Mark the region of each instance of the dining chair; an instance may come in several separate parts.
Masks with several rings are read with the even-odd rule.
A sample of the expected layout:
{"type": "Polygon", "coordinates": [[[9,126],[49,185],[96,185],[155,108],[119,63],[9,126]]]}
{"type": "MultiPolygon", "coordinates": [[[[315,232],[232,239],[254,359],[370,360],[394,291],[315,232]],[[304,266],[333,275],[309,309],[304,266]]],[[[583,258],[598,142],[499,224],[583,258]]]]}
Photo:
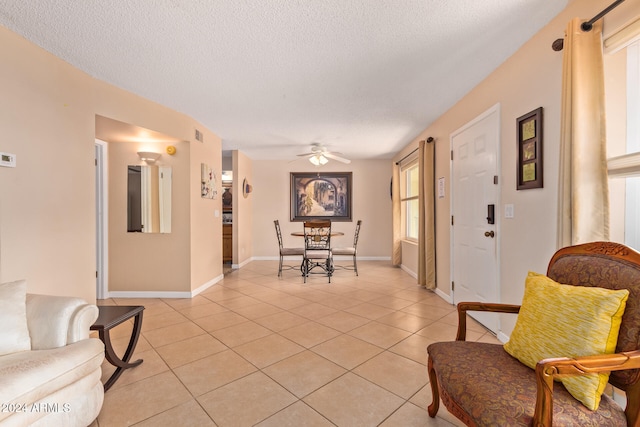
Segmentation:
{"type": "Polygon", "coordinates": [[[302,271],[305,284],[307,278],[314,268],[319,268],[322,270],[321,274],[326,274],[330,284],[332,275],[334,270],[332,253],[330,244],[331,236],[331,221],[324,220],[322,221],[308,221],[304,222],[304,240],[305,246],[302,267],[302,271]]]}
{"type": "Polygon", "coordinates": [[[304,248],[292,248],[283,246],[283,241],[279,220],[274,220],[274,223],[278,240],[279,250],[279,260],[278,277],[281,277],[283,269],[287,270],[292,269],[296,269],[300,267],[298,266],[283,265],[284,257],[298,256],[303,257],[305,252],[304,248]]]}
{"type": "Polygon", "coordinates": [[[353,265],[335,265],[335,268],[339,268],[353,270],[358,277],[357,260],[356,261],[357,252],[357,246],[361,224],[363,222],[359,219],[356,224],[355,232],[352,247],[342,247],[332,248],[332,255],[352,256],[353,260],[353,265]]]}

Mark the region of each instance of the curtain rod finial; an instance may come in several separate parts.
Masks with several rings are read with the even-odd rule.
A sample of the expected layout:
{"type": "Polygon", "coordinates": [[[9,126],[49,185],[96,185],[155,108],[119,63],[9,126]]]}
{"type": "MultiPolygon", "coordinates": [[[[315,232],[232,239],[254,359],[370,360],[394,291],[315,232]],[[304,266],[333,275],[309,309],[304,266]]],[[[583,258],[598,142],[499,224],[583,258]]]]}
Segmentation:
{"type": "Polygon", "coordinates": [[[564,40],[565,39],[560,38],[558,39],[556,39],[552,44],[552,49],[555,51],[559,51],[563,50],[564,40]]]}
{"type": "Polygon", "coordinates": [[[594,25],[589,22],[583,22],[581,25],[581,27],[582,31],[587,32],[591,31],[594,25]]]}
{"type": "Polygon", "coordinates": [[[434,140],[434,138],[430,136],[430,137],[427,138],[426,142],[429,143],[433,142],[434,140]]]}

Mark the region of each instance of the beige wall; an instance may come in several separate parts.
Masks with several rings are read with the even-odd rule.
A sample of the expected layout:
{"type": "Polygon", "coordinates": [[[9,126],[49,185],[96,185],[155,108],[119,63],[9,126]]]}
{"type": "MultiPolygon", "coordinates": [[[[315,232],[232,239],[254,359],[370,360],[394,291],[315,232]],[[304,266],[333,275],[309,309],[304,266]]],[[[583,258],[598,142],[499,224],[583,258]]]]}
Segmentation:
{"type": "Polygon", "coordinates": [[[233,218],[232,263],[235,269],[242,266],[251,260],[253,253],[253,242],[255,237],[252,233],[253,210],[255,193],[252,192],[244,196],[242,187],[245,180],[252,186],[255,192],[255,180],[253,174],[253,161],[240,151],[234,150],[232,154],[233,180],[232,188],[233,196],[233,218]]]}
{"type": "MultiPolygon", "coordinates": [[[[218,194],[221,194],[221,139],[189,117],[105,83],[96,81],[94,85],[96,110],[97,114],[154,131],[184,141],[176,145],[177,151],[174,156],[163,154],[161,163],[172,166],[172,232],[168,234],[149,234],[127,233],[123,221],[124,186],[118,181],[122,168],[131,162],[138,163],[136,152],[146,147],[148,143],[110,143],[109,153],[110,164],[115,168],[110,173],[109,191],[110,195],[109,292],[182,292],[181,296],[222,278],[221,229],[221,216],[215,217],[215,210],[221,211],[221,198],[205,199],[200,197],[201,163],[205,163],[212,167],[217,174],[218,194]],[[203,133],[203,142],[195,140],[195,128],[203,133]],[[121,152],[123,157],[110,155],[112,151],[121,152]]],[[[162,153],[168,143],[156,143],[162,153]]]]}
{"type": "Polygon", "coordinates": [[[221,145],[221,139],[217,136],[196,122],[192,122],[191,129],[192,136],[196,127],[203,132],[204,142],[192,140],[190,144],[190,166],[191,170],[189,186],[189,192],[191,196],[190,247],[190,258],[191,282],[190,287],[191,291],[200,290],[222,279],[222,218],[221,145]],[[201,166],[203,162],[212,167],[216,175],[216,186],[217,194],[215,199],[206,199],[201,197],[201,166]]]}
{"type": "Polygon", "coordinates": [[[302,159],[292,163],[287,160],[253,161],[254,190],[253,196],[253,249],[254,259],[271,259],[278,256],[278,248],[273,221],[278,218],[282,229],[284,245],[301,247],[303,239],[289,235],[294,231],[302,231],[301,222],[290,222],[290,172],[352,172],[353,193],[352,198],[352,214],[353,222],[334,222],[332,226],[335,230],[344,232],[345,236],[332,239],[332,246],[348,246],[352,245],[355,222],[359,219],[363,220],[358,245],[358,256],[363,259],[391,259],[391,203],[390,198],[391,160],[353,160],[349,165],[333,161],[322,167],[316,167],[307,161],[302,159]]]}
{"type": "Polygon", "coordinates": [[[90,301],[95,300],[95,248],[94,149],[94,115],[90,93],[93,82],[91,78],[4,28],[0,26],[0,55],[3,64],[0,68],[0,128],[2,136],[0,151],[17,154],[17,168],[0,168],[0,282],[27,279],[28,292],[78,296],[90,301]]]}
{"type": "MultiPolygon", "coordinates": [[[[213,211],[221,209],[221,200],[200,200],[200,162],[208,162],[220,173],[221,140],[188,117],[115,87],[96,80],[0,26],[0,52],[4,65],[0,69],[0,90],[3,108],[0,118],[3,139],[0,151],[17,154],[18,168],[0,168],[0,282],[27,278],[29,291],[58,295],[74,295],[94,302],[96,297],[95,178],[94,155],[96,114],[170,135],[186,142],[174,159],[182,173],[174,174],[174,193],[172,234],[140,237],[122,235],[117,238],[128,239],[144,254],[136,263],[120,263],[121,270],[109,272],[116,289],[191,291],[222,276],[221,247],[221,220],[213,211]],[[165,265],[173,266],[167,280],[152,276],[165,265]],[[196,126],[205,134],[205,144],[192,140],[196,126]],[[162,240],[173,240],[171,246],[162,240]]],[[[136,160],[133,147],[113,149],[123,163],[136,160]]],[[[118,269],[117,255],[112,254],[109,269],[118,269]]],[[[113,230],[126,230],[116,216],[113,230]]],[[[114,187],[119,188],[122,177],[115,175],[114,187]]]]}
{"type": "MultiPolygon", "coordinates": [[[[193,131],[200,124],[174,111],[94,79],[7,30],[0,27],[0,52],[4,65],[0,69],[2,151],[17,154],[18,168],[0,168],[0,282],[26,278],[30,292],[78,296],[91,301],[95,299],[95,202],[93,154],[96,114],[144,127],[182,139],[189,146],[188,217],[172,224],[179,240],[179,254],[161,252],[152,258],[175,263],[179,278],[165,289],[195,290],[221,276],[221,215],[221,200],[199,199],[199,163],[208,162],[218,173],[221,169],[221,140],[204,128],[205,144],[193,140],[193,131]]],[[[450,278],[449,135],[497,102],[501,104],[501,154],[499,224],[501,266],[500,273],[501,301],[520,302],[526,270],[543,271],[555,247],[556,190],[562,53],[552,52],[550,42],[562,36],[567,22],[576,15],[588,19],[608,5],[609,0],[571,1],[570,6],[464,98],[416,138],[397,158],[413,149],[415,142],[428,136],[436,137],[436,176],[447,178],[446,198],[437,200],[438,290],[448,295],[450,278]],[[545,189],[515,191],[515,118],[540,106],[544,107],[544,137],[545,189]],[[515,219],[506,220],[501,216],[506,203],[515,205],[515,219]]],[[[241,196],[242,179],[247,176],[255,191],[233,212],[238,234],[234,249],[234,264],[241,264],[250,258],[273,257],[277,252],[272,220],[280,219],[287,244],[295,244],[289,233],[299,228],[299,223],[289,223],[289,171],[354,171],[353,218],[364,220],[359,250],[362,257],[388,259],[391,245],[391,207],[388,193],[391,161],[355,161],[348,165],[332,162],[319,170],[306,162],[254,161],[238,156],[234,193],[241,196]]],[[[605,34],[639,13],[637,2],[625,2],[605,18],[605,34]]],[[[354,223],[336,223],[336,229],[352,236],[354,223]]],[[[502,329],[509,334],[513,323],[505,318],[502,329]]],[[[174,184],[184,188],[183,176],[174,177],[174,184]]],[[[140,289],[135,284],[127,289],[140,289]]]]}
{"type": "MultiPolygon", "coordinates": [[[[450,295],[450,134],[497,103],[501,106],[500,129],[500,199],[498,222],[500,270],[499,275],[500,296],[501,302],[520,303],[523,293],[524,279],[528,270],[545,272],[547,264],[556,247],[557,192],[562,58],[562,53],[551,50],[551,41],[563,37],[567,22],[575,16],[589,19],[610,4],[609,0],[583,0],[579,2],[571,2],[567,8],[498,68],[492,74],[425,130],[396,157],[400,158],[415,147],[418,141],[429,136],[436,138],[436,177],[446,177],[446,198],[436,200],[436,235],[438,291],[445,295],[450,295]],[[544,188],[522,191],[516,191],[516,118],[540,106],[544,107],[544,188]],[[504,204],[514,204],[516,218],[504,219],[504,204]]],[[[637,5],[627,1],[605,18],[605,33],[640,12],[637,5]]],[[[509,336],[515,321],[515,316],[501,317],[501,332],[509,336]]]]}
{"type": "Polygon", "coordinates": [[[144,143],[144,147],[135,143],[121,142],[108,142],[108,188],[109,192],[108,205],[109,236],[108,241],[109,257],[108,292],[133,291],[190,291],[189,250],[189,178],[189,143],[176,144],[177,152],[174,156],[169,156],[165,153],[166,143],[144,143]],[[141,164],[136,151],[144,150],[164,153],[158,163],[172,168],[172,227],[170,234],[152,234],[127,232],[127,166],[141,164]]]}

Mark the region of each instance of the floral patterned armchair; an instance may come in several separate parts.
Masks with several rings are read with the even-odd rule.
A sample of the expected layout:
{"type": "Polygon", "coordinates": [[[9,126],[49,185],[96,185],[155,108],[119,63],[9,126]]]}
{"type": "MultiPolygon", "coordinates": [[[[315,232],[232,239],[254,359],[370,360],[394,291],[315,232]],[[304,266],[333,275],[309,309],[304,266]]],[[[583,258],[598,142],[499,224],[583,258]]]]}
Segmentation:
{"type": "Polygon", "coordinates": [[[469,426],[530,426],[572,425],[581,426],[640,426],[640,333],[640,253],[623,245],[609,242],[595,242],[561,249],[554,254],[548,266],[547,276],[559,283],[577,286],[597,287],[615,290],[625,289],[629,291],[614,354],[598,354],[589,356],[548,358],[538,362],[533,370],[506,352],[502,345],[465,341],[467,311],[485,311],[507,313],[519,313],[520,305],[484,303],[458,303],[459,326],[456,341],[433,343],[428,348],[428,367],[434,402],[429,407],[429,415],[434,418],[439,408],[440,398],[450,412],[469,426]],[[609,383],[626,392],[627,404],[624,410],[604,393],[596,411],[591,411],[572,396],[558,379],[610,370],[609,383]]]}

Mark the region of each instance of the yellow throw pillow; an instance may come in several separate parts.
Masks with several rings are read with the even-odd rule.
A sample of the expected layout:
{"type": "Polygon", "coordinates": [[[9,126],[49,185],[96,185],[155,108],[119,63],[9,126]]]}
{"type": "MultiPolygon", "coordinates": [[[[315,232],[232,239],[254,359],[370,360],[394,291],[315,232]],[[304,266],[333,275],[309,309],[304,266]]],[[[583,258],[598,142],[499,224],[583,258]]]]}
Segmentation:
{"type": "MultiPolygon", "coordinates": [[[[621,320],[629,293],[627,290],[612,290],[596,287],[562,285],[543,275],[529,272],[526,280],[524,296],[514,329],[504,348],[508,353],[533,369],[540,360],[553,357],[573,357],[614,353],[617,342],[621,320]]],[[[589,409],[596,410],[609,377],[608,373],[591,374],[561,379],[566,389],[589,409]]]]}

